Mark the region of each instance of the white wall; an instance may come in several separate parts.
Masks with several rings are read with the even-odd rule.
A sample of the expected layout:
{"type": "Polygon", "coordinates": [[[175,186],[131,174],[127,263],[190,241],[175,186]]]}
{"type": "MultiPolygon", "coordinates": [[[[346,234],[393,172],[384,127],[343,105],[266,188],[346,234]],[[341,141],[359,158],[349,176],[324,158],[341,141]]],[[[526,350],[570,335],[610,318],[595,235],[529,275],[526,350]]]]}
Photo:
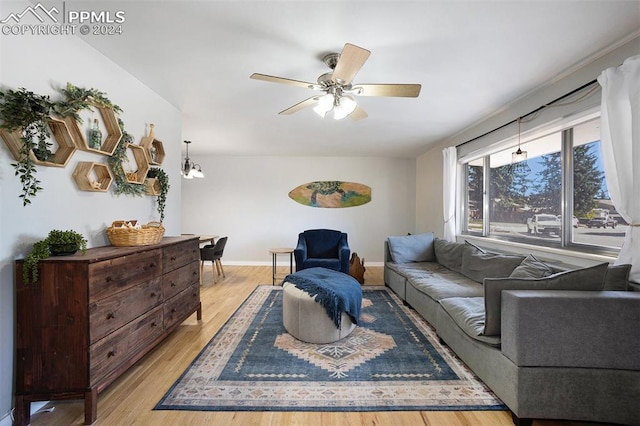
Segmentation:
{"type": "MultiPolygon", "coordinates": [[[[572,72],[562,76],[507,106],[492,116],[461,132],[439,143],[417,158],[416,165],[416,231],[433,231],[438,235],[442,235],[444,227],[442,190],[443,182],[442,151],[445,147],[457,145],[481,135],[532,111],[545,104],[597,78],[603,69],[620,65],[627,58],[640,53],[640,37],[636,37],[619,46],[594,56],[572,72]]],[[[585,265],[585,256],[562,256],[554,251],[553,256],[569,264],[585,265]]],[[[507,244],[504,250],[525,251],[530,252],[530,248],[507,244]]],[[[495,241],[490,245],[497,249],[502,243],[495,241]]],[[[591,262],[601,260],[593,256],[586,256],[591,262]]]]}
{"type": "MultiPolygon", "coordinates": [[[[144,222],[159,219],[155,206],[155,198],[149,197],[137,198],[101,193],[79,191],[72,179],[72,173],[78,161],[106,162],[106,156],[77,151],[65,168],[39,167],[37,173],[44,189],[33,201],[30,206],[24,207],[18,197],[21,187],[10,163],[14,161],[4,143],[0,143],[0,420],[8,413],[12,406],[14,359],[14,259],[24,257],[34,242],[44,238],[51,229],[74,229],[84,234],[89,240],[89,246],[103,246],[108,242],[103,230],[114,220],[136,218],[144,222]]],[[[146,123],[154,123],[156,137],[163,141],[167,155],[163,168],[169,173],[172,186],[168,197],[165,222],[168,235],[179,235],[181,222],[179,171],[181,131],[181,116],[180,112],[105,57],[74,36],[10,36],[0,35],[0,83],[3,89],[25,88],[39,94],[57,96],[56,88],[71,82],[80,87],[100,89],[125,111],[121,116],[127,129],[138,143],[145,132],[146,123]]],[[[21,11],[27,3],[11,2],[10,11],[21,11]]],[[[9,5],[0,9],[0,16],[7,16],[9,5]]]]}
{"type": "Polygon", "coordinates": [[[205,179],[182,180],[183,220],[183,232],[210,234],[229,237],[222,263],[235,264],[270,264],[269,247],[295,247],[299,231],[314,228],[331,228],[347,232],[350,248],[365,259],[365,265],[383,261],[383,241],[389,235],[401,235],[415,231],[415,159],[403,159],[319,157],[195,157],[206,175],[205,179]],[[299,185],[317,180],[339,180],[361,183],[372,187],[372,201],[361,206],[345,208],[316,208],[301,205],[290,199],[287,193],[299,185]]]}

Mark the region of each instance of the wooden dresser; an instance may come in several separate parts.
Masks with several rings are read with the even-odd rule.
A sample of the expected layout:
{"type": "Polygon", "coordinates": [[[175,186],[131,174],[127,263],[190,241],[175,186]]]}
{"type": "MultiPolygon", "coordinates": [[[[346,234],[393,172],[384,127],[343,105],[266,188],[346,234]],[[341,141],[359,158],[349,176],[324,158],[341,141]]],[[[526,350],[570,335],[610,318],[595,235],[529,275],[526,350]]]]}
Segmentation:
{"type": "Polygon", "coordinates": [[[165,237],[159,244],[139,247],[101,247],[89,249],[84,256],[79,253],[73,256],[51,257],[40,262],[39,283],[25,284],[22,279],[22,260],[15,263],[17,315],[15,425],[30,424],[30,402],[63,399],[85,399],[85,424],[92,424],[97,418],[97,395],[160,342],[192,313],[197,312],[197,320],[201,319],[199,252],[198,237],[165,237]]]}

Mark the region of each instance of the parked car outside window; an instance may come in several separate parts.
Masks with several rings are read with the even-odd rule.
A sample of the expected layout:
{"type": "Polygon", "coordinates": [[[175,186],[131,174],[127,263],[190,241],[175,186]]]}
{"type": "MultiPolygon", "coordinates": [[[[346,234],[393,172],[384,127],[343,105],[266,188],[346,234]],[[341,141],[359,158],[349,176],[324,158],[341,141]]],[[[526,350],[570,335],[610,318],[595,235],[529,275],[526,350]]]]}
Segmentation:
{"type": "MultiPolygon", "coordinates": [[[[573,228],[577,228],[579,224],[579,221],[577,217],[576,216],[572,216],[572,224],[573,228]]],[[[562,221],[562,215],[558,215],[558,220],[562,221]]]]}
{"type": "Polygon", "coordinates": [[[617,221],[609,216],[605,217],[599,217],[593,218],[587,222],[587,227],[590,228],[594,227],[597,228],[605,228],[609,227],[614,228],[617,226],[617,221]]]}
{"type": "Polygon", "coordinates": [[[556,215],[548,214],[535,214],[534,216],[527,219],[527,229],[530,234],[538,234],[543,233],[545,234],[554,233],[558,235],[560,234],[561,223],[556,215]]]}

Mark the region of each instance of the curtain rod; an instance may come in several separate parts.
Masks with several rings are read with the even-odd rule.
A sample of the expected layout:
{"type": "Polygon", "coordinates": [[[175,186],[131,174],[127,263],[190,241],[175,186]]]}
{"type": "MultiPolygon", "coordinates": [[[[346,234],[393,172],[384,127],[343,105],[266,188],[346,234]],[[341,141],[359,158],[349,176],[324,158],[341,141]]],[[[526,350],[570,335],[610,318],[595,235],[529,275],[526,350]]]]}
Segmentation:
{"type": "MultiPolygon", "coordinates": [[[[548,106],[564,99],[578,92],[595,83],[597,83],[597,78],[561,96],[544,105],[543,105],[532,111],[524,115],[519,117],[521,119],[527,117],[540,111],[548,106]]],[[[518,118],[515,119],[489,131],[485,132],[485,133],[466,141],[460,144],[456,145],[456,148],[481,138],[517,122],[518,118]]]]}

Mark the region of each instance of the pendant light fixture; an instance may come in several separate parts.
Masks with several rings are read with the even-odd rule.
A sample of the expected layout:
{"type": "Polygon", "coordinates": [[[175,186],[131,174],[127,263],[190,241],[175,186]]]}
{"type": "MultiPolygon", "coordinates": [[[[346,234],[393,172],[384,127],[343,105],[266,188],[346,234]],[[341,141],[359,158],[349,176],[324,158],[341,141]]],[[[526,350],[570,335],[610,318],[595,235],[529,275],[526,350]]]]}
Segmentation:
{"type": "Polygon", "coordinates": [[[520,131],[521,117],[518,117],[517,121],[518,127],[518,147],[517,151],[513,152],[512,153],[512,164],[527,160],[527,151],[523,151],[521,150],[520,141],[520,131]]]}
{"type": "Polygon", "coordinates": [[[185,140],[184,142],[186,145],[186,154],[183,163],[181,174],[185,179],[201,178],[205,177],[199,164],[196,164],[190,160],[188,151],[189,145],[192,142],[185,140]]]}

